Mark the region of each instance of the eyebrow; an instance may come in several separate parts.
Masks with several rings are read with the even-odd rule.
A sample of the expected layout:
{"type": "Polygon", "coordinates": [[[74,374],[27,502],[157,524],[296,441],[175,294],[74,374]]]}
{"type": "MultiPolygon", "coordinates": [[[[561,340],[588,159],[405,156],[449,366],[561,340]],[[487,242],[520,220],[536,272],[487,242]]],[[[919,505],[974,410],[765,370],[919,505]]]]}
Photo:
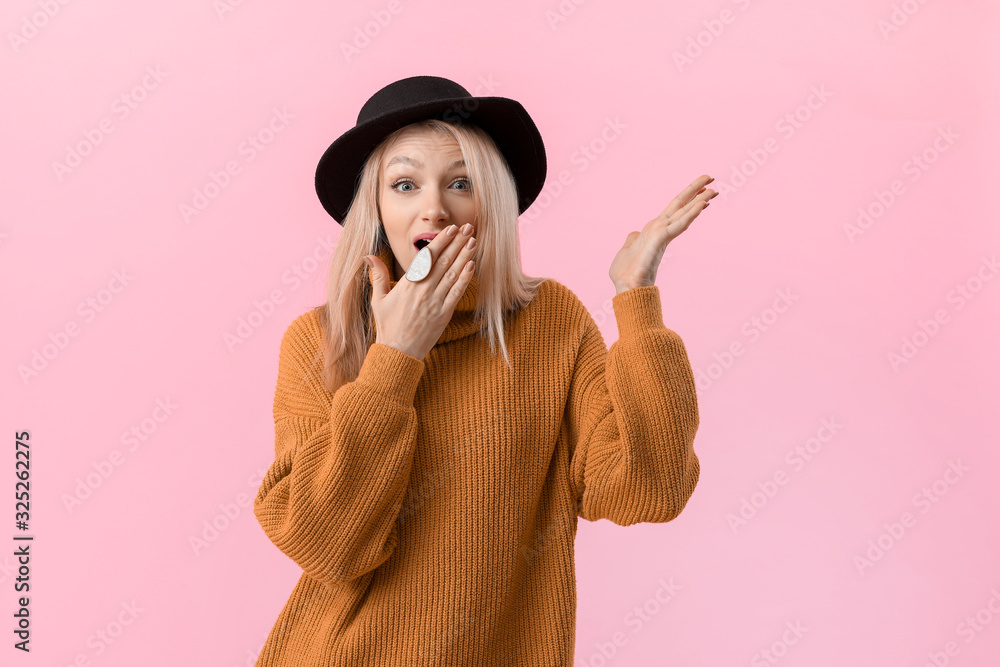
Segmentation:
{"type": "MultiPolygon", "coordinates": [[[[390,160],[386,166],[387,170],[395,164],[405,164],[417,168],[421,168],[425,165],[419,161],[404,155],[397,155],[390,160]]],[[[466,166],[466,163],[464,159],[459,159],[448,165],[447,170],[451,170],[460,167],[466,166]]]]}

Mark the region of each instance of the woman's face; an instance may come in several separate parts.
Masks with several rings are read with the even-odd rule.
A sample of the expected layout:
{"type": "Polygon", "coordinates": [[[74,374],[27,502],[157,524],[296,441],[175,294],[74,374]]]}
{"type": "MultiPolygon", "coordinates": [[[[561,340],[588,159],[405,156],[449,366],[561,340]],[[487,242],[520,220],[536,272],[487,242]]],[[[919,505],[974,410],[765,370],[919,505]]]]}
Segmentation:
{"type": "Polygon", "coordinates": [[[414,241],[422,234],[436,234],[453,224],[460,229],[467,223],[475,225],[475,205],[467,168],[461,163],[462,155],[456,140],[424,129],[412,130],[401,136],[385,155],[382,163],[378,198],[382,222],[394,257],[393,280],[399,281],[419,250],[414,241]]]}

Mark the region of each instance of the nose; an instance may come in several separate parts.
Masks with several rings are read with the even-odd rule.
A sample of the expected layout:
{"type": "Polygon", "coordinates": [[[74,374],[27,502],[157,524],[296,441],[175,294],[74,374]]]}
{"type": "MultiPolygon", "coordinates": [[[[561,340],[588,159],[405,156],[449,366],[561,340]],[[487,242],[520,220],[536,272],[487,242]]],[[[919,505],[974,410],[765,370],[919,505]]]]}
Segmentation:
{"type": "Polygon", "coordinates": [[[444,203],[444,198],[433,188],[426,188],[424,194],[424,201],[421,202],[422,206],[422,217],[427,222],[433,223],[446,222],[449,218],[449,213],[444,203]]]}

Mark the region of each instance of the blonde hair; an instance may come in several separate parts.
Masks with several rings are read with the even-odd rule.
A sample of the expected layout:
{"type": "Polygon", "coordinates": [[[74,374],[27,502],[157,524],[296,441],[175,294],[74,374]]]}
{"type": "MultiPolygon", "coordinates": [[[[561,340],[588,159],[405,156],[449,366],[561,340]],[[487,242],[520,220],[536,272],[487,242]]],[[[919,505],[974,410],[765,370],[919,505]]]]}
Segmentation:
{"type": "Polygon", "coordinates": [[[548,278],[527,276],[521,271],[516,184],[505,159],[490,136],[476,125],[429,119],[408,125],[390,134],[374,149],[361,169],[358,188],[346,217],[331,262],[327,302],[318,308],[323,338],[313,362],[323,358],[322,383],[330,393],[356,378],[373,341],[367,324],[371,313],[371,295],[363,256],[387,249],[392,257],[381,221],[378,202],[383,158],[399,136],[415,129],[427,129],[458,142],[469,173],[476,210],[476,237],[479,242],[474,256],[479,285],[478,300],[474,316],[480,327],[478,337],[489,339],[491,354],[499,346],[509,368],[510,364],[503,331],[505,316],[512,315],[531,302],[540,287],[548,278]]]}

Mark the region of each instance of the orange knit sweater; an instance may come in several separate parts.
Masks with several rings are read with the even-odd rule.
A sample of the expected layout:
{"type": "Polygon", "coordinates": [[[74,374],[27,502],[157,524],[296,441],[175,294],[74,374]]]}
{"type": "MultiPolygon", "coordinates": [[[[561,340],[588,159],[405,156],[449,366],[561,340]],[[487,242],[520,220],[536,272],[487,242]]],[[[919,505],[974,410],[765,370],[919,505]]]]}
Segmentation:
{"type": "Polygon", "coordinates": [[[304,570],[263,646],[256,667],[400,667],[405,666],[572,667],[577,603],[573,545],[579,519],[607,519],[619,525],[670,521],[681,512],[697,484],[700,467],[692,445],[699,422],[693,373],[681,338],[663,324],[658,286],[632,288],[612,298],[620,338],[608,350],[593,318],[571,290],[553,279],[544,283],[534,301],[505,324],[511,367],[477,335],[473,317],[479,282],[474,276],[437,345],[422,361],[378,342],[370,347],[357,379],[330,393],[319,382],[319,366],[309,367],[321,338],[316,308],[294,319],[281,340],[274,405],[275,457],[255,498],[254,512],[268,539],[304,570]]]}

